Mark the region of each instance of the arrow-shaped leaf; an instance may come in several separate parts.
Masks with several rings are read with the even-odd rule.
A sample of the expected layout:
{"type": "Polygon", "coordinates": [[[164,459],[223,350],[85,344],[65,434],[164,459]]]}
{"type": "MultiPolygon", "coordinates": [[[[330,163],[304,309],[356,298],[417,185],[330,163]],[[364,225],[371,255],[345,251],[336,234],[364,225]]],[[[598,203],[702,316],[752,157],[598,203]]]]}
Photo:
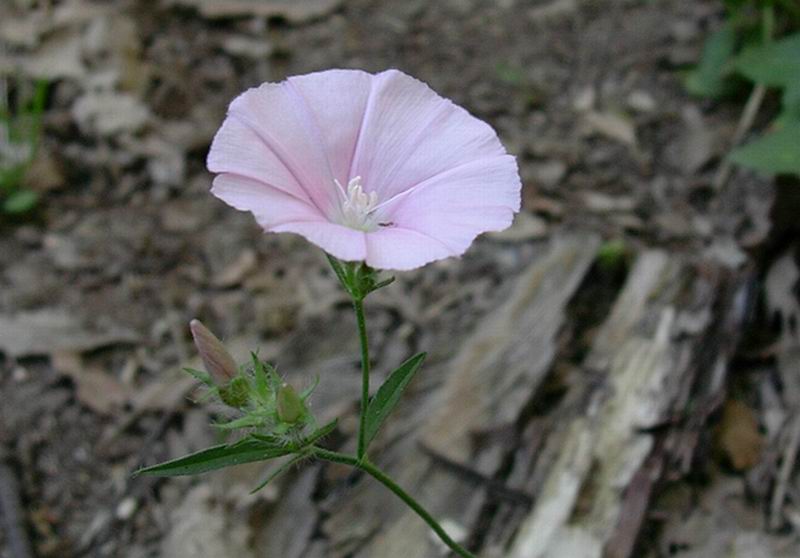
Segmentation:
{"type": "Polygon", "coordinates": [[[133,475],[177,476],[198,474],[234,465],[271,459],[292,453],[292,449],[283,445],[264,439],[259,439],[248,437],[232,444],[228,444],[211,447],[179,458],[136,471],[133,475]]]}
{"type": "Polygon", "coordinates": [[[383,422],[393,409],[425,358],[426,353],[420,353],[406,361],[390,375],[371,400],[367,408],[365,431],[365,445],[369,444],[374,438],[383,422]]]}

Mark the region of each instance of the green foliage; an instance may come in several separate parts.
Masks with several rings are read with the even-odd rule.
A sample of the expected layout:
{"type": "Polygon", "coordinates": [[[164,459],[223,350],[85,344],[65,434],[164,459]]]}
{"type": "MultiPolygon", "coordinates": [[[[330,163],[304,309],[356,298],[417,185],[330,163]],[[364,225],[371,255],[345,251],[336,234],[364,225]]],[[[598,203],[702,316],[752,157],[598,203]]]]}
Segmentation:
{"type": "Polygon", "coordinates": [[[617,239],[604,242],[598,250],[597,259],[598,264],[603,271],[612,272],[625,265],[628,255],[628,251],[624,241],[617,239]]]}
{"type": "Polygon", "coordinates": [[[777,41],[747,47],[734,59],[734,66],[737,72],[754,82],[763,84],[771,87],[786,88],[800,80],[800,31],[777,41]]]}
{"type": "MultiPolygon", "coordinates": [[[[24,186],[25,175],[36,154],[41,134],[41,122],[47,94],[47,82],[38,81],[29,96],[22,93],[17,94],[18,101],[15,107],[11,106],[4,92],[0,97],[0,212],[11,215],[25,214],[33,209],[38,202],[38,195],[24,186]]],[[[22,92],[26,84],[20,81],[18,87],[22,92]]]]}
{"type": "Polygon", "coordinates": [[[383,422],[396,405],[404,391],[426,357],[426,353],[420,353],[406,361],[390,375],[371,400],[366,411],[365,436],[366,446],[373,440],[383,422]]]}
{"type": "Polygon", "coordinates": [[[719,97],[729,91],[730,62],[736,48],[736,28],[730,23],[726,23],[708,38],[705,44],[701,60],[697,67],[687,75],[685,84],[689,92],[697,96],[714,97],[719,97]]]}
{"type": "Polygon", "coordinates": [[[251,435],[237,442],[212,447],[182,457],[136,471],[134,475],[173,476],[177,476],[198,474],[235,465],[271,459],[287,455],[292,452],[292,448],[283,444],[277,439],[257,439],[251,435]]]}
{"type": "Polygon", "coordinates": [[[234,443],[215,446],[173,460],[137,470],[133,475],[174,476],[193,475],[241,464],[269,460],[293,454],[305,457],[315,443],[335,429],[337,422],[333,421],[297,442],[287,442],[283,437],[266,434],[253,433],[234,443]]]}
{"type": "Polygon", "coordinates": [[[769,174],[791,174],[800,175],[800,119],[784,126],[780,129],[760,137],[741,147],[734,150],[730,155],[731,160],[740,165],[769,174]]]}
{"type": "Polygon", "coordinates": [[[721,28],[707,39],[700,64],[687,75],[686,86],[691,94],[717,98],[733,90],[734,79],[742,78],[760,85],[778,90],[781,96],[781,112],[770,127],[772,131],[733,151],[729,157],[734,163],[767,174],[800,174],[800,69],[800,4],[793,0],[726,0],[728,18],[721,28]],[[773,39],[776,33],[783,36],[773,39]]]}

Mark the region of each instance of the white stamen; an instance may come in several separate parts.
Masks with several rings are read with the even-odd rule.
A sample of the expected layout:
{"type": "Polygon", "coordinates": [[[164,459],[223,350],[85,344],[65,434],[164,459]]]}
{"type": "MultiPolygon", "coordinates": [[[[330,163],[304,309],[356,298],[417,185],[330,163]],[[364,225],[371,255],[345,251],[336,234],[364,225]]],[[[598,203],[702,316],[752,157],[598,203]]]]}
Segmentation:
{"type": "Polygon", "coordinates": [[[366,231],[374,230],[377,227],[373,217],[373,213],[378,204],[378,197],[376,192],[371,192],[368,194],[364,192],[360,175],[350,180],[345,191],[341,184],[338,180],[334,179],[337,186],[344,198],[341,204],[342,224],[351,228],[366,231]]]}

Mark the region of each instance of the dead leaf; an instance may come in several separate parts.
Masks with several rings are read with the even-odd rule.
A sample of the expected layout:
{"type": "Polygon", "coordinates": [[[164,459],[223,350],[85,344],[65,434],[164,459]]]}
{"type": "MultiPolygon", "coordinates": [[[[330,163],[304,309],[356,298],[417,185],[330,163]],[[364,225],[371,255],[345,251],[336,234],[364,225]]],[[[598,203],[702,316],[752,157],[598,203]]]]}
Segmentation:
{"type": "Polygon", "coordinates": [[[637,142],[635,126],[632,120],[625,115],[611,112],[598,112],[592,111],[585,114],[585,120],[588,125],[591,132],[601,135],[629,146],[635,146],[637,142]]]}
{"type": "Polygon", "coordinates": [[[51,354],[51,362],[56,371],[72,379],[76,387],[76,396],[81,403],[97,413],[102,414],[109,414],[123,405],[129,400],[131,394],[126,386],[117,380],[113,376],[98,368],[85,365],[79,353],[68,351],[59,351],[51,354]]]}
{"type": "Polygon", "coordinates": [[[34,53],[24,57],[19,61],[22,70],[30,77],[51,80],[66,78],[81,79],[86,75],[86,69],[82,59],[82,42],[81,37],[78,33],[64,32],[49,37],[34,53]]]}
{"type": "Polygon", "coordinates": [[[25,312],[14,315],[0,315],[0,350],[12,358],[52,354],[60,351],[83,352],[118,343],[137,343],[140,337],[133,331],[118,327],[107,327],[100,329],[89,328],[73,313],[57,309],[46,309],[37,311],[25,312]]]}
{"type": "Polygon", "coordinates": [[[721,421],[718,427],[717,438],[718,445],[725,453],[734,469],[741,471],[752,468],[760,462],[764,441],[763,437],[759,430],[758,418],[753,410],[742,401],[730,400],[725,403],[721,421]]]}
{"type": "Polygon", "coordinates": [[[792,251],[790,249],[778,259],[768,270],[765,282],[766,301],[770,317],[777,316],[781,321],[781,342],[787,345],[794,345],[800,338],[800,301],[795,293],[795,289],[800,281],[800,271],[794,259],[792,251]]]}
{"type": "Polygon", "coordinates": [[[340,6],[342,0],[199,0],[171,0],[171,4],[193,7],[199,10],[202,15],[209,18],[224,18],[249,16],[270,17],[282,17],[293,23],[299,23],[323,16],[330,13],[340,6]]]}
{"type": "Polygon", "coordinates": [[[110,91],[100,91],[98,92],[89,92],[80,97],[73,106],[72,111],[73,116],[81,129],[86,133],[91,133],[103,136],[112,136],[122,132],[136,132],[143,128],[149,119],[149,109],[135,97],[129,94],[110,91]]]}

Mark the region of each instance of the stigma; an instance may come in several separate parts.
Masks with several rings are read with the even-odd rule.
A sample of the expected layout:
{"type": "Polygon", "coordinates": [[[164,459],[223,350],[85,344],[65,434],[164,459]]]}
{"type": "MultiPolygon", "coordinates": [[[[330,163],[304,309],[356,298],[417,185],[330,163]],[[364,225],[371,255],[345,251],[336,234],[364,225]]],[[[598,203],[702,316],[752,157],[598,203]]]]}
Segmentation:
{"type": "Polygon", "coordinates": [[[341,212],[341,224],[354,229],[368,232],[374,230],[379,226],[373,214],[378,204],[378,197],[376,192],[364,192],[361,177],[357,176],[349,181],[346,190],[337,179],[333,179],[343,199],[340,206],[341,212]]]}

